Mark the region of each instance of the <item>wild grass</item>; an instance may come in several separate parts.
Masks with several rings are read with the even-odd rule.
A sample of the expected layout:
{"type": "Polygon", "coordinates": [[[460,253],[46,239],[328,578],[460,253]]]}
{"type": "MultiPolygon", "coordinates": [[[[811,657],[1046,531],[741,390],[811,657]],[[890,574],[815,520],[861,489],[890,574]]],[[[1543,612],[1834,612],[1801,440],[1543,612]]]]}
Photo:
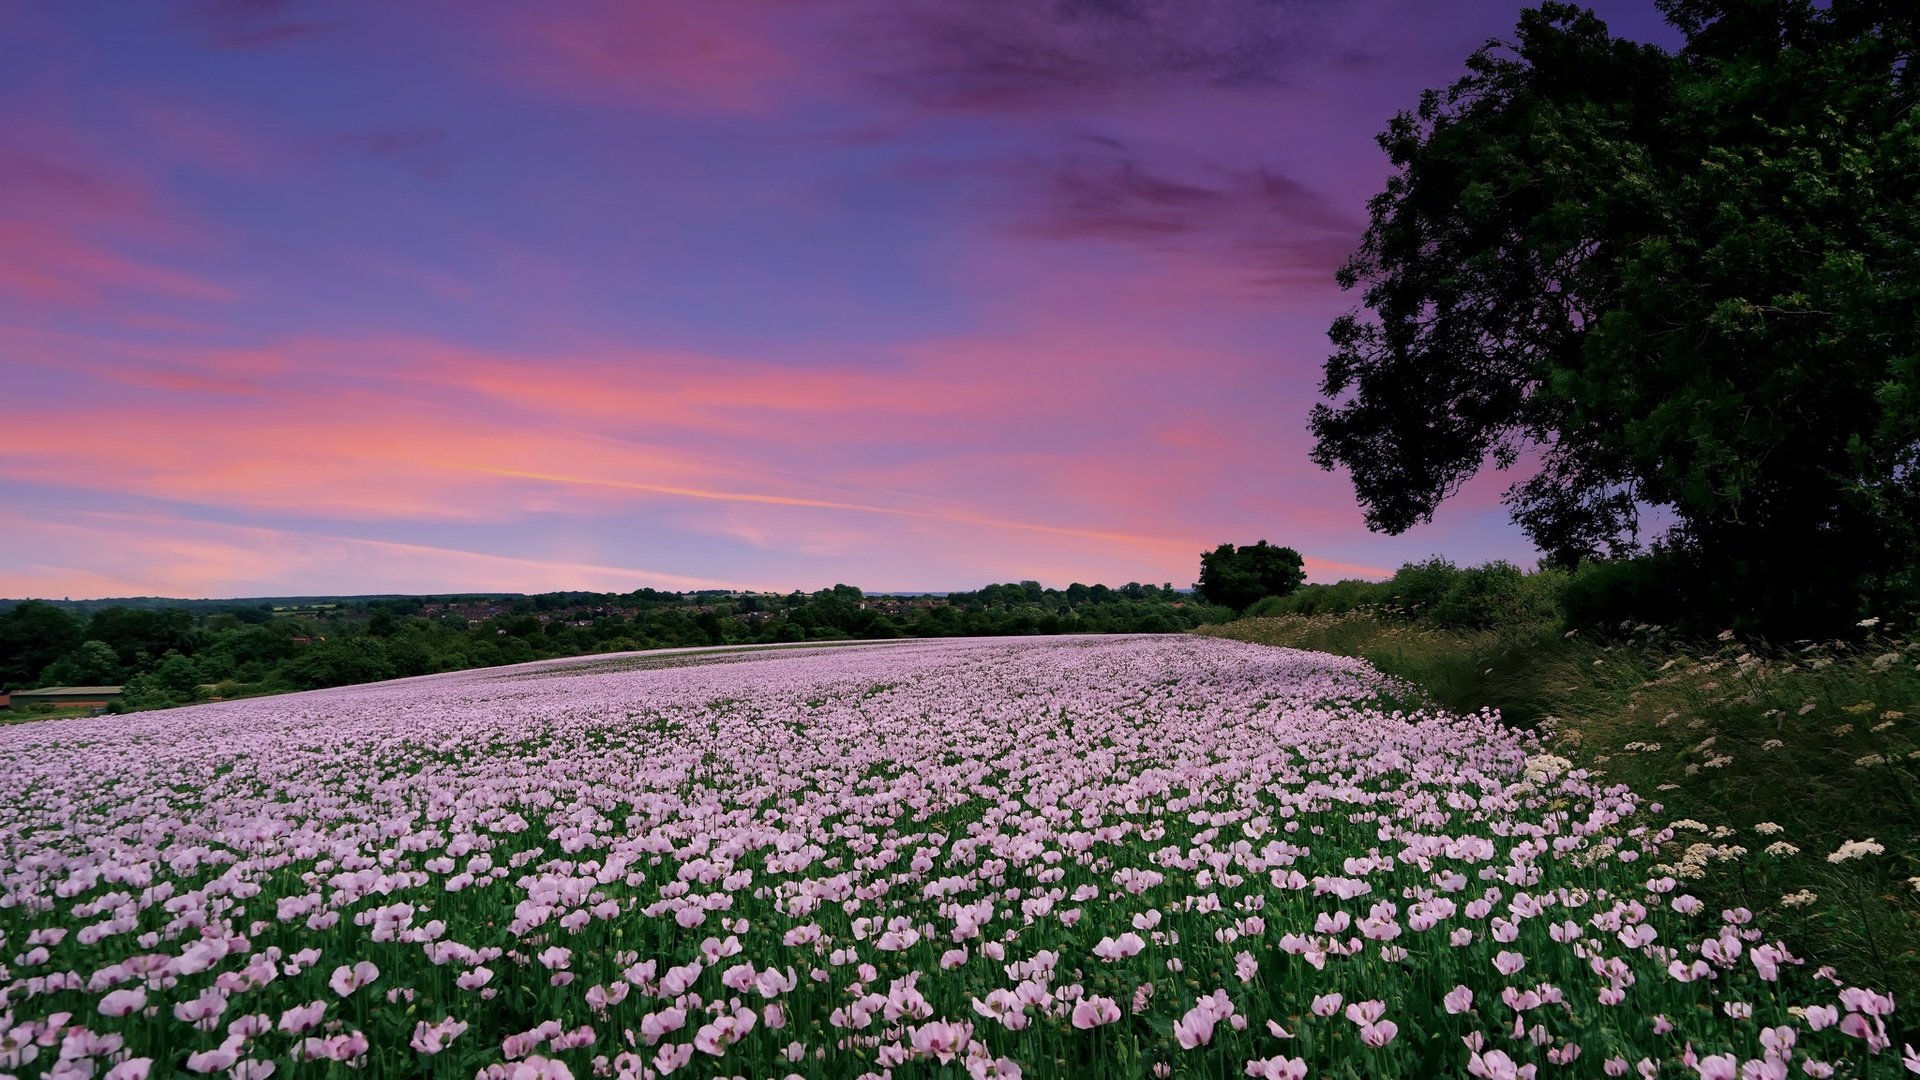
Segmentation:
{"type": "Polygon", "coordinates": [[[1415,683],[1433,703],[1455,710],[1497,708],[1509,721],[1540,729],[1557,751],[1658,800],[1679,834],[1664,856],[1674,873],[1712,902],[1760,911],[1800,951],[1834,963],[1844,977],[1891,989],[1900,1000],[1920,1002],[1920,642],[1887,633],[1858,642],[1799,642],[1781,647],[1732,639],[1683,642],[1642,624],[1607,640],[1560,632],[1547,623],[1482,631],[1452,630],[1351,612],[1248,619],[1195,631],[1211,636],[1362,657],[1384,672],[1415,683]]]}

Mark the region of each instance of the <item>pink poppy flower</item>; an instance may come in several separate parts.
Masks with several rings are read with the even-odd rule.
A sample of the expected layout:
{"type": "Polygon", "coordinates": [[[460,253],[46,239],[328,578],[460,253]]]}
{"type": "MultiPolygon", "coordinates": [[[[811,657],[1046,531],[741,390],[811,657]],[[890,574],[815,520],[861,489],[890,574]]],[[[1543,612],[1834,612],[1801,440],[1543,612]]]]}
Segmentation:
{"type": "Polygon", "coordinates": [[[1362,1040],[1367,1046],[1377,1048],[1382,1047],[1393,1041],[1397,1034],[1398,1027],[1392,1020],[1382,1020],[1378,1022],[1362,1026],[1359,1033],[1362,1040]]]}
{"type": "Polygon", "coordinates": [[[1099,996],[1088,996],[1075,1004],[1071,1016],[1071,1022],[1074,1027],[1083,1030],[1116,1022],[1121,1019],[1122,1014],[1117,1002],[1110,998],[1099,996]]]}
{"type": "Polygon", "coordinates": [[[971,1043],[973,1028],[972,1023],[960,1022],[931,1021],[909,1030],[909,1040],[916,1056],[936,1058],[943,1063],[948,1063],[971,1043]]]}
{"type": "Polygon", "coordinates": [[[1218,1020],[1211,1008],[1198,1004],[1173,1025],[1173,1033],[1179,1045],[1184,1049],[1191,1049],[1210,1043],[1218,1020]]]}
{"type": "Polygon", "coordinates": [[[346,965],[341,965],[335,969],[329,980],[329,986],[342,998],[349,996],[359,988],[378,980],[380,973],[378,967],[370,961],[360,961],[350,967],[346,965]]]}
{"type": "Polygon", "coordinates": [[[1305,1061],[1299,1058],[1274,1057],[1266,1059],[1248,1061],[1245,1065],[1245,1074],[1258,1080],[1303,1080],[1307,1075],[1307,1067],[1305,1061]]]}
{"type": "Polygon", "coordinates": [[[123,1017],[144,1008],[148,1002],[145,990],[138,987],[109,991],[99,1002],[97,1008],[102,1015],[110,1017],[123,1017]]]}

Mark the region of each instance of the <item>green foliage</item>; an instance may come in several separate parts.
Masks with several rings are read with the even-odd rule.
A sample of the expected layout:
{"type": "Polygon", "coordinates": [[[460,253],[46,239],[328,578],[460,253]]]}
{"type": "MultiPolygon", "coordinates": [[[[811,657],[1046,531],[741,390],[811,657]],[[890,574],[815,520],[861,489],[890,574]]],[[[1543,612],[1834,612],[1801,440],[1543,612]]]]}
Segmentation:
{"type": "Polygon", "coordinates": [[[85,637],[85,629],[81,621],[61,608],[49,603],[29,600],[0,614],[0,690],[27,688],[38,684],[38,677],[48,666],[80,646],[85,637]]]}
{"type": "Polygon", "coordinates": [[[1695,585],[1701,578],[1693,558],[1671,550],[1659,549],[1649,555],[1630,559],[1590,560],[1581,564],[1568,577],[1560,596],[1568,627],[1586,630],[1611,630],[1624,624],[1642,623],[1672,627],[1697,634],[1716,632],[1700,616],[1714,610],[1714,605],[1697,602],[1695,585]]]}
{"type": "Polygon", "coordinates": [[[1423,562],[1403,564],[1385,584],[1383,595],[1384,607],[1399,617],[1414,618],[1430,616],[1458,582],[1460,572],[1450,561],[1436,557],[1423,562]]]}
{"type": "Polygon", "coordinates": [[[1479,630],[1518,625],[1528,626],[1552,623],[1559,618],[1559,594],[1565,578],[1560,572],[1546,569],[1529,575],[1507,561],[1495,561],[1458,571],[1452,584],[1433,607],[1429,617],[1435,624],[1446,628],[1479,630]]]}
{"type": "Polygon", "coordinates": [[[1201,556],[1198,591],[1208,602],[1243,611],[1264,598],[1288,595],[1304,582],[1303,557],[1292,548],[1275,546],[1262,539],[1254,544],[1239,547],[1227,542],[1201,556]]]}
{"type": "Polygon", "coordinates": [[[94,611],[87,623],[87,638],[104,642],[112,648],[122,666],[132,667],[156,660],[171,650],[190,655],[195,644],[193,615],[183,609],[173,608],[154,610],[115,606],[94,611]]]}
{"type": "Polygon", "coordinates": [[[81,643],[76,649],[50,664],[40,675],[38,681],[41,686],[94,686],[119,684],[122,673],[121,664],[113,648],[105,642],[90,639],[81,643]]]}
{"type": "Polygon", "coordinates": [[[1243,613],[1245,617],[1275,616],[1285,614],[1340,614],[1374,607],[1384,602],[1386,583],[1354,579],[1345,579],[1329,584],[1306,584],[1286,596],[1268,597],[1256,603],[1243,613]]]}
{"type": "Polygon", "coordinates": [[[1395,118],[1379,141],[1397,171],[1371,205],[1371,226],[1338,281],[1363,290],[1365,308],[1335,322],[1321,404],[1312,413],[1316,463],[1349,469],[1371,528],[1398,533],[1420,522],[1489,460],[1502,469],[1529,457],[1539,468],[1507,493],[1512,516],[1558,565],[1636,550],[1644,512],[1661,507],[1673,523],[1666,546],[1696,555],[1697,599],[1742,629],[1836,627],[1914,591],[1920,555],[1920,340],[1913,313],[1920,310],[1920,144],[1912,54],[1920,37],[1920,8],[1878,0],[1663,1],[1662,8],[1687,39],[1677,54],[1615,38],[1590,11],[1554,2],[1523,13],[1513,43],[1491,43],[1471,56],[1468,76],[1395,118]]]}
{"type": "Polygon", "coordinates": [[[198,665],[176,651],[170,651],[151,670],[140,673],[127,681],[122,697],[116,704],[119,711],[133,711],[167,707],[193,703],[199,699],[201,681],[198,665]]]}
{"type": "Polygon", "coordinates": [[[1264,599],[1243,613],[1247,617],[1290,615],[1339,615],[1362,610],[1386,619],[1407,620],[1445,629],[1485,629],[1495,627],[1558,628],[1562,594],[1569,576],[1553,569],[1528,573],[1506,561],[1498,561],[1462,569],[1438,557],[1404,565],[1389,579],[1377,583],[1351,579],[1328,585],[1308,585],[1286,596],[1264,599]]]}
{"type": "Polygon", "coordinates": [[[367,636],[326,641],[313,647],[284,667],[282,676],[294,689],[313,689],[394,678],[396,671],[385,642],[378,638],[367,636]]]}

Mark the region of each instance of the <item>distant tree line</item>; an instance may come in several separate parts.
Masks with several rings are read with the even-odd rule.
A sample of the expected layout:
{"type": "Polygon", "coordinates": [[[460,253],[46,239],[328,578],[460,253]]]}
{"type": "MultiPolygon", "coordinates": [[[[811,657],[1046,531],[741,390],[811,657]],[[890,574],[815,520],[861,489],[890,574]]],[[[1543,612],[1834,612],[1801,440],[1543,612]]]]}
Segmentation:
{"type": "Polygon", "coordinates": [[[50,686],[124,685],[119,709],[147,709],[229,697],[302,690],[550,658],[639,649],[862,639],[1182,631],[1231,617],[1232,612],[1165,585],[1071,585],[1062,591],[1027,581],[938,596],[870,596],[849,585],[783,595],[641,590],[624,594],[570,592],[518,597],[447,597],[309,598],[299,608],[260,601],[192,602],[137,601],[121,607],[24,600],[0,612],[0,691],[50,686]]]}

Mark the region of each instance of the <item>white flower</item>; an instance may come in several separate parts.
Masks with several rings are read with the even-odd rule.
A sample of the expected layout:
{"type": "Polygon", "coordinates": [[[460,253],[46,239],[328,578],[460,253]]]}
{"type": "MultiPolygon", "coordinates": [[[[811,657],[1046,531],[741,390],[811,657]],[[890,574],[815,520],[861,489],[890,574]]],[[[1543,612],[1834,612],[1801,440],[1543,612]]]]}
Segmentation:
{"type": "Polygon", "coordinates": [[[1789,907],[1799,907],[1811,905],[1818,900],[1818,894],[1808,890],[1802,889],[1797,892],[1781,896],[1781,905],[1789,907]]]}
{"type": "Polygon", "coordinates": [[[1572,762],[1568,759],[1554,754],[1540,754],[1529,758],[1525,763],[1524,774],[1529,781],[1544,781],[1549,780],[1572,768],[1572,762]]]}
{"type": "Polygon", "coordinates": [[[1827,856],[1827,861],[1837,864],[1855,858],[1871,855],[1884,854],[1885,848],[1870,837],[1862,841],[1847,841],[1836,851],[1827,856]]]}
{"type": "Polygon", "coordinates": [[[1772,835],[1777,834],[1783,831],[1783,827],[1776,823],[1769,821],[1765,821],[1757,824],[1753,827],[1754,831],[1762,835],[1772,835]]]}
{"type": "Polygon", "coordinates": [[[1765,850],[1767,854],[1778,857],[1785,857],[1798,854],[1800,849],[1787,841],[1777,841],[1767,846],[1765,850]]]}

